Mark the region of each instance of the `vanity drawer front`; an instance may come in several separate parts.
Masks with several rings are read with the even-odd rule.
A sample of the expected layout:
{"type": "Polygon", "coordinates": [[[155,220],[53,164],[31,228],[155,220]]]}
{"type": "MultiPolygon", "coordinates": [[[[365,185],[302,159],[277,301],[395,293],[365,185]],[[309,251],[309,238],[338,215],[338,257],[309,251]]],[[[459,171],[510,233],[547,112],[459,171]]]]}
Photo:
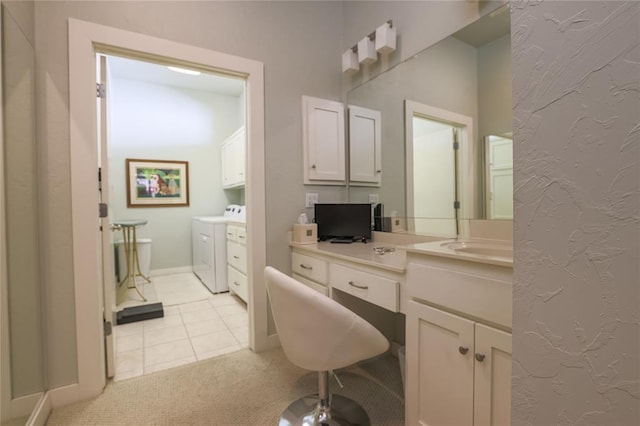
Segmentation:
{"type": "Polygon", "coordinates": [[[242,244],[246,244],[247,233],[246,232],[246,228],[242,227],[237,227],[236,230],[236,241],[242,244]]]}
{"type": "Polygon", "coordinates": [[[247,276],[230,266],[227,266],[228,288],[236,294],[247,303],[247,295],[248,291],[247,276]]]}
{"type": "Polygon", "coordinates": [[[235,242],[227,242],[227,263],[234,267],[240,271],[246,274],[247,267],[246,252],[246,246],[240,244],[235,242]]]}
{"type": "Polygon", "coordinates": [[[332,287],[394,312],[399,312],[399,282],[383,277],[337,264],[331,264],[330,269],[331,283],[332,287]]]}
{"type": "Polygon", "coordinates": [[[230,225],[226,225],[226,236],[227,240],[232,241],[237,241],[238,227],[230,225]]]}
{"type": "Polygon", "coordinates": [[[480,319],[511,328],[512,324],[512,283],[484,276],[445,269],[437,267],[410,262],[407,269],[408,292],[409,298],[415,298],[480,319]]]}
{"type": "Polygon", "coordinates": [[[328,284],[327,261],[295,252],[292,255],[292,268],[293,272],[313,280],[322,284],[328,284]]]}
{"type": "Polygon", "coordinates": [[[314,290],[326,296],[330,295],[329,294],[329,288],[323,285],[319,284],[304,277],[298,274],[293,273],[293,278],[299,281],[308,286],[314,290]]]}

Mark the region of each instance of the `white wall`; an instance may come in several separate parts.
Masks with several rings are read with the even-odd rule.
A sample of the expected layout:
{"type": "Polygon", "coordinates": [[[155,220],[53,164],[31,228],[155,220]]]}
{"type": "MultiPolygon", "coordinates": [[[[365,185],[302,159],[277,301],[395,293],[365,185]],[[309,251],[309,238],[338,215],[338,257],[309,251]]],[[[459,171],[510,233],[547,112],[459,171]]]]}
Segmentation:
{"type": "MultiPolygon", "coordinates": [[[[240,99],[236,97],[133,80],[115,78],[110,82],[109,103],[109,170],[111,215],[113,219],[145,219],[149,222],[138,230],[137,238],[152,238],[151,270],[191,266],[191,220],[193,216],[206,215],[222,215],[225,206],[230,203],[222,186],[220,144],[243,124],[238,112],[240,99]],[[125,162],[127,158],[136,159],[188,161],[189,171],[189,207],[127,207],[125,162]]],[[[114,239],[121,239],[120,233],[114,239]]]]}
{"type": "Polygon", "coordinates": [[[513,307],[513,370],[512,425],[588,424],[607,425],[640,425],[640,289],[640,229],[638,218],[640,203],[639,83],[640,77],[640,2],[517,1],[512,3],[514,126],[515,249],[513,307]]]}

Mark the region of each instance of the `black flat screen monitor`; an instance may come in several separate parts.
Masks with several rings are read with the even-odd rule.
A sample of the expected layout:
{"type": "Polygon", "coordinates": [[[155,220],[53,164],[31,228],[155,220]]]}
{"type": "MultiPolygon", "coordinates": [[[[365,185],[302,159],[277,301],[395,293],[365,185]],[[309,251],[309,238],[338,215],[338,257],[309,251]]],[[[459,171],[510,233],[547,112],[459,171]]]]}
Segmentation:
{"type": "Polygon", "coordinates": [[[341,203],[343,204],[315,204],[315,222],[318,228],[318,237],[321,240],[334,239],[348,239],[359,240],[363,238],[367,240],[371,240],[371,204],[341,203]]]}

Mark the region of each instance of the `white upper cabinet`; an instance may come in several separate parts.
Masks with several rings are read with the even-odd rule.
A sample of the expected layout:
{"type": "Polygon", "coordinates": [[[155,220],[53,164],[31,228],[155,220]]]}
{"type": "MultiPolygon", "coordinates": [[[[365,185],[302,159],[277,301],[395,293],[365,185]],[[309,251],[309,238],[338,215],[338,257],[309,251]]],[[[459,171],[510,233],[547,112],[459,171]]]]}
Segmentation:
{"type": "Polygon", "coordinates": [[[350,169],[349,180],[353,185],[360,186],[380,186],[382,174],[381,143],[381,112],[356,106],[349,106],[349,139],[350,169]]]}
{"type": "Polygon", "coordinates": [[[344,108],[343,104],[339,102],[303,96],[303,141],[304,151],[303,155],[304,179],[304,184],[342,185],[346,183],[345,156],[345,129],[344,108]]]}
{"type": "Polygon", "coordinates": [[[245,163],[246,141],[246,133],[244,125],[223,142],[221,147],[222,173],[222,182],[225,189],[231,188],[244,187],[245,183],[245,163]]]}

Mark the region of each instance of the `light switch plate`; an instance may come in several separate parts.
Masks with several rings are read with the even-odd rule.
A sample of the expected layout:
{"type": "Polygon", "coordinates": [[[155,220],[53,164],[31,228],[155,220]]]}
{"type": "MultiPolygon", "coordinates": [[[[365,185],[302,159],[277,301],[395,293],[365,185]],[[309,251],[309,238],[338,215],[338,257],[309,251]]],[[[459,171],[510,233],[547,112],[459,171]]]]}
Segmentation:
{"type": "Polygon", "coordinates": [[[306,193],[305,204],[306,208],[310,208],[314,207],[314,205],[318,203],[318,194],[316,193],[306,193]]]}

